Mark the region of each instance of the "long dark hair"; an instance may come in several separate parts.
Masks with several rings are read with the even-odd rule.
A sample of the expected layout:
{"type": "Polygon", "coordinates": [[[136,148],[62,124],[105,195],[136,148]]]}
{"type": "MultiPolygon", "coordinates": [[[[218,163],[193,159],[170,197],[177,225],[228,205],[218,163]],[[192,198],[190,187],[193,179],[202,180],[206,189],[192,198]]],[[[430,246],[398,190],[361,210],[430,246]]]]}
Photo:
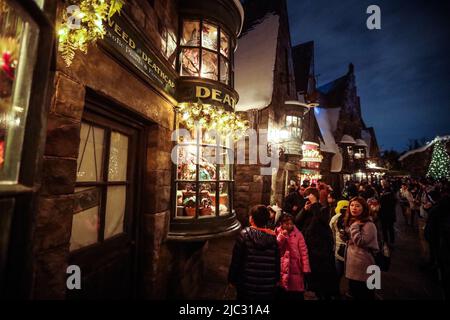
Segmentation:
{"type": "Polygon", "coordinates": [[[344,221],[345,226],[349,226],[354,222],[357,220],[364,222],[368,221],[370,220],[370,216],[369,207],[366,201],[363,197],[359,196],[352,198],[349,203],[346,213],[344,221]],[[360,216],[356,218],[352,216],[350,211],[351,203],[356,201],[363,207],[363,211],[360,216]]]}

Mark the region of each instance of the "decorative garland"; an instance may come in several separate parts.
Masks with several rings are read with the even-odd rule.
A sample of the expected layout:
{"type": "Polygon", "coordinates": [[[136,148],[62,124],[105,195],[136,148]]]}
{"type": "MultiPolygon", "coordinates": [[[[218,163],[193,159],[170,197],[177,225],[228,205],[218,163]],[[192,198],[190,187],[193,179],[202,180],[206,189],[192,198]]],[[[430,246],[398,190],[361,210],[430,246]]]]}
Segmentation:
{"type": "Polygon", "coordinates": [[[64,61],[68,67],[72,64],[76,51],[81,51],[86,54],[89,43],[94,43],[99,39],[103,39],[105,34],[104,21],[108,20],[116,13],[121,11],[125,0],[72,0],[69,4],[78,6],[79,10],[70,13],[65,10],[63,17],[62,24],[58,32],[59,38],[59,45],[58,49],[64,61]],[[79,27],[75,27],[70,24],[73,19],[77,19],[80,23],[79,27]]]}
{"type": "Polygon", "coordinates": [[[181,116],[181,121],[185,124],[188,129],[193,129],[198,125],[202,128],[208,130],[214,130],[219,134],[226,137],[231,136],[236,141],[240,139],[245,133],[249,127],[249,122],[233,112],[229,112],[221,108],[204,104],[200,101],[197,103],[185,103],[181,104],[176,108],[176,112],[181,116]]]}
{"type": "Polygon", "coordinates": [[[9,12],[9,8],[7,4],[4,0],[0,0],[0,14],[5,14],[9,12]]]}

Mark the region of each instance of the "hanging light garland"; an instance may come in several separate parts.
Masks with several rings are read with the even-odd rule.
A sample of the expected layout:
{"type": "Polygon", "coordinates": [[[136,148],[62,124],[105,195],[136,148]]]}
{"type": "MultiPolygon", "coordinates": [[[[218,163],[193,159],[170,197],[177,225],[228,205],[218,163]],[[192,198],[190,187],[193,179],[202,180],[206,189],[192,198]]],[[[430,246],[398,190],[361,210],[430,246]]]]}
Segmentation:
{"type": "Polygon", "coordinates": [[[232,112],[226,111],[225,109],[205,104],[200,101],[197,103],[183,103],[176,107],[176,111],[180,116],[181,122],[189,129],[194,129],[197,125],[208,131],[214,130],[223,137],[231,137],[236,141],[240,139],[245,133],[249,127],[249,122],[243,119],[242,116],[232,112]]]}
{"type": "Polygon", "coordinates": [[[125,0],[75,0],[70,2],[71,5],[76,5],[80,9],[70,13],[65,10],[61,26],[58,32],[59,40],[59,45],[58,49],[64,61],[68,67],[72,64],[76,51],[80,51],[86,54],[89,43],[94,43],[99,39],[103,39],[105,34],[104,21],[108,20],[116,13],[121,11],[125,0]],[[75,19],[81,23],[74,26],[69,23],[75,19]]]}

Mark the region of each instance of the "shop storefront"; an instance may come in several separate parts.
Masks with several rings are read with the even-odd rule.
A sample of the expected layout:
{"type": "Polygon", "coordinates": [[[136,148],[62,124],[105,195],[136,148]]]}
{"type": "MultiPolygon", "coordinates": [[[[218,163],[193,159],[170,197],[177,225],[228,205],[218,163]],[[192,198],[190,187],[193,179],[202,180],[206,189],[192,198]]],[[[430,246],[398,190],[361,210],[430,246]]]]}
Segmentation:
{"type": "MultiPolygon", "coordinates": [[[[94,42],[95,33],[82,23],[80,31],[68,27],[67,2],[25,1],[0,0],[0,48],[1,52],[0,95],[0,291],[38,298],[128,298],[144,296],[154,298],[167,296],[188,297],[194,293],[202,270],[202,256],[205,240],[236,231],[239,227],[233,208],[234,177],[232,129],[246,126],[233,112],[239,97],[234,89],[233,58],[237,37],[242,27],[243,13],[239,2],[231,0],[203,1],[165,1],[163,5],[150,5],[146,0],[126,1],[122,7],[109,10],[92,8],[98,15],[87,15],[105,33],[94,42]],[[82,291],[67,290],[67,265],[78,265],[82,271],[82,291]],[[219,131],[216,137],[207,132],[208,126],[198,130],[196,124],[211,125],[213,118],[219,131]],[[55,34],[59,42],[57,54],[51,55],[55,34]],[[173,134],[184,129],[190,136],[173,134]],[[45,101],[47,84],[49,88],[49,99],[45,101]],[[51,57],[54,70],[50,71],[51,57]]],[[[80,0],[81,13],[91,4],[80,0]]]]}

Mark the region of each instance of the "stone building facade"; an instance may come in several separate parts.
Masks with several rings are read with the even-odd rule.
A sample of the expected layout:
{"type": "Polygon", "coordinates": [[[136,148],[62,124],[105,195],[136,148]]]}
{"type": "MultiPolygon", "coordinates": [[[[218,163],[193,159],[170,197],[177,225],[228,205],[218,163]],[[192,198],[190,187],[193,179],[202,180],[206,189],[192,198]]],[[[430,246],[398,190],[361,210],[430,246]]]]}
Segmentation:
{"type": "MultiPolygon", "coordinates": [[[[243,12],[239,2],[231,0],[210,1],[206,5],[202,1],[148,0],[128,0],[120,13],[105,22],[106,33],[104,39],[89,47],[87,54],[77,53],[68,67],[55,47],[51,56],[51,39],[48,40],[46,57],[50,57],[53,65],[45,64],[48,74],[41,80],[48,85],[48,100],[41,100],[40,114],[34,116],[43,122],[39,127],[42,132],[41,155],[37,154],[39,178],[32,184],[34,207],[16,213],[29,215],[30,238],[11,241],[7,265],[16,263],[15,255],[19,255],[30,267],[26,270],[15,271],[14,276],[24,279],[23,288],[17,295],[37,299],[115,298],[131,298],[142,297],[154,299],[195,297],[202,277],[203,259],[208,238],[236,230],[239,226],[232,214],[232,207],[226,219],[218,216],[201,239],[189,237],[189,227],[185,237],[172,239],[175,207],[174,192],[174,168],[171,155],[175,143],[172,139],[178,104],[192,102],[177,88],[183,86],[184,90],[190,86],[180,74],[183,63],[179,58],[181,39],[186,21],[192,19],[207,20],[216,30],[220,29],[229,47],[225,48],[220,39],[221,48],[229,55],[229,70],[232,70],[232,57],[243,20],[243,12]],[[80,266],[82,273],[82,290],[67,290],[67,268],[70,264],[80,266]]],[[[56,34],[53,25],[60,26],[67,4],[63,1],[40,1],[45,3],[46,16],[53,17],[49,34],[56,34]]],[[[224,93],[227,89],[234,94],[231,71],[225,85],[197,77],[196,83],[219,86],[224,93]]],[[[10,288],[5,285],[4,294],[11,294],[10,288]]],[[[32,5],[31,12],[38,10],[32,5]]]]}
{"type": "MultiPolygon", "coordinates": [[[[261,174],[261,168],[270,166],[259,160],[257,164],[237,164],[235,176],[236,184],[236,191],[235,208],[241,223],[246,224],[249,209],[254,205],[272,203],[281,206],[285,195],[287,176],[286,168],[289,158],[285,147],[277,137],[286,126],[286,115],[303,116],[303,109],[299,110],[297,106],[286,105],[286,101],[297,101],[292,55],[292,49],[286,1],[277,1],[271,0],[244,2],[246,17],[242,34],[239,40],[239,50],[236,55],[236,88],[240,95],[240,101],[237,106],[237,110],[243,113],[250,122],[250,128],[258,132],[265,129],[267,133],[266,138],[259,136],[257,143],[260,152],[264,152],[268,155],[275,154],[281,154],[279,165],[272,175],[261,174]],[[251,79],[247,77],[252,74],[262,75],[259,79],[251,79]],[[248,59],[249,54],[253,56],[252,61],[259,61],[258,65],[248,59]]],[[[247,141],[247,155],[250,143],[253,147],[255,142],[247,141]]]]}
{"type": "Polygon", "coordinates": [[[324,166],[327,162],[330,166],[323,171],[327,173],[325,180],[333,186],[335,190],[342,190],[345,181],[350,180],[368,180],[367,167],[367,160],[371,160],[375,162],[379,161],[379,149],[376,138],[374,128],[367,127],[362,117],[360,97],[358,96],[353,63],[350,64],[346,75],[322,86],[318,87],[320,95],[320,106],[315,109],[315,115],[319,125],[322,134],[321,149],[324,154],[325,160],[323,164],[324,166]]]}

